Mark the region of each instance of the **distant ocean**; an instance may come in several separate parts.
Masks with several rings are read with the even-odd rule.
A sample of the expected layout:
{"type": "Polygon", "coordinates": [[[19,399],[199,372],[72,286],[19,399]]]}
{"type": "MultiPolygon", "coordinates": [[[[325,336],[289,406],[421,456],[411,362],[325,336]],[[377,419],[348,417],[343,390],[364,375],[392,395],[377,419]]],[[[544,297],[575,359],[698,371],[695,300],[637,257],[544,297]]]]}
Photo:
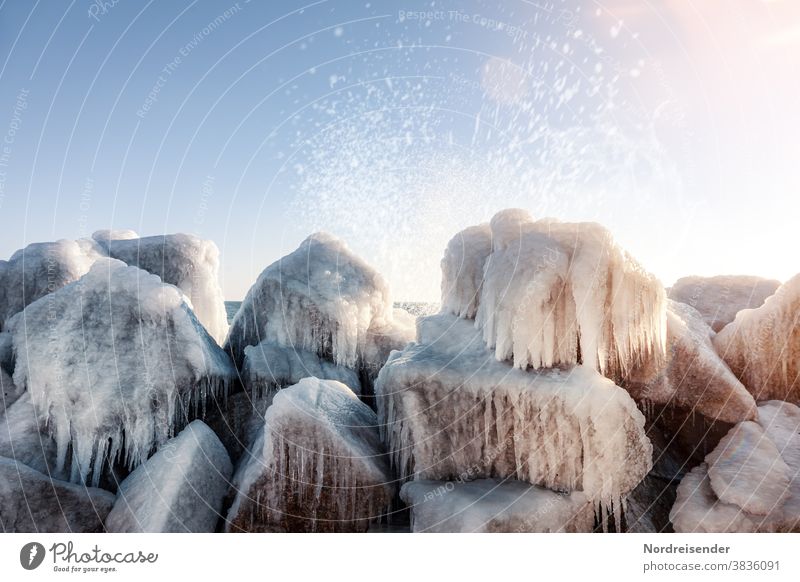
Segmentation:
{"type": "MultiPolygon", "coordinates": [[[[404,309],[415,316],[423,316],[432,314],[438,312],[440,305],[439,303],[421,302],[395,302],[394,307],[404,309]]],[[[226,301],[225,305],[229,325],[241,305],[242,301],[226,301]]]]}

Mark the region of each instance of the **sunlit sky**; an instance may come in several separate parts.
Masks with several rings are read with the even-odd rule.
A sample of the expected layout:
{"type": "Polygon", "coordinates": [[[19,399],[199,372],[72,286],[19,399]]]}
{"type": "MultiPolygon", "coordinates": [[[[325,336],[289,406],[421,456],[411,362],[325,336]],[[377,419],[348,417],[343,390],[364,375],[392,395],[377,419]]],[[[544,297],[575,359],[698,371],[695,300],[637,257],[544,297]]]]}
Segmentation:
{"type": "Polygon", "coordinates": [[[320,0],[316,2],[117,2],[3,0],[0,11],[0,258],[31,242],[88,236],[100,228],[131,228],[144,235],[183,231],[214,240],[221,250],[221,280],[227,299],[241,299],[262,268],[293,249],[314,229],[336,233],[386,275],[398,300],[437,300],[440,281],[439,263],[446,241],[461,228],[487,220],[502,207],[526,207],[535,216],[598,221],[609,227],[622,245],[668,285],[681,275],[750,274],[786,280],[800,270],[796,255],[800,197],[800,3],[793,0],[667,0],[436,2],[320,0]]]}

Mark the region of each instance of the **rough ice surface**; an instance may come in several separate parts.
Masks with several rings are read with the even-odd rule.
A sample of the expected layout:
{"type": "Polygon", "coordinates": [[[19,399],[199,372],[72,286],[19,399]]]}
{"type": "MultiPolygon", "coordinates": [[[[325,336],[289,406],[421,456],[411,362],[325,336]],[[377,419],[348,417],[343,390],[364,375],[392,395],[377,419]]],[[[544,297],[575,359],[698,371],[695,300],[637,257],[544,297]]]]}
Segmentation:
{"type": "Polygon", "coordinates": [[[364,389],[364,382],[374,378],[391,350],[400,348],[412,338],[407,312],[393,309],[388,286],[381,275],[349,250],[344,242],[326,233],[316,233],[305,240],[297,250],[266,268],[249,291],[233,321],[226,345],[238,366],[242,367],[246,346],[254,346],[264,341],[287,348],[314,353],[323,359],[358,372],[364,389]]]}
{"type": "Polygon", "coordinates": [[[800,408],[790,403],[778,401],[770,401],[759,405],[758,429],[752,422],[739,423],[707,458],[707,462],[696,467],[681,482],[670,516],[676,532],[800,532],[800,408]],[[775,450],[781,458],[775,459],[775,450]]]}
{"type": "Polygon", "coordinates": [[[656,369],[663,363],[665,347],[665,293],[661,283],[616,244],[608,231],[596,223],[564,223],[551,219],[534,220],[525,210],[509,209],[494,215],[489,226],[491,250],[488,254],[485,227],[475,227],[468,236],[457,235],[448,247],[442,265],[443,310],[467,318],[474,313],[476,326],[483,330],[483,338],[499,360],[511,359],[517,368],[545,368],[557,365],[583,364],[615,380],[622,380],[634,370],[656,369]]]}
{"type": "Polygon", "coordinates": [[[196,420],[191,423],[177,436],[161,447],[158,452],[132,472],[120,485],[116,501],[105,522],[108,531],[122,533],[168,533],[185,532],[192,533],[213,532],[221,514],[223,500],[228,490],[232,471],[231,461],[223,445],[211,429],[201,421],[196,420]]]}
{"type": "Polygon", "coordinates": [[[443,533],[540,533],[563,532],[592,532],[595,517],[593,504],[583,493],[578,491],[568,494],[556,492],[517,480],[479,479],[473,481],[461,482],[421,480],[404,483],[401,492],[401,497],[411,510],[411,524],[413,532],[443,533]]]}
{"type": "Polygon", "coordinates": [[[388,444],[392,461],[402,479],[465,480],[494,477],[518,479],[559,491],[582,491],[603,510],[619,509],[622,497],[632,490],[651,469],[652,447],[644,432],[645,419],[626,391],[587,366],[526,372],[493,358],[470,321],[445,314],[418,319],[418,342],[392,355],[380,374],[375,388],[382,436],[388,444]]]}
{"type": "Polygon", "coordinates": [[[81,486],[53,479],[12,459],[0,457],[0,527],[4,533],[91,533],[104,531],[103,522],[114,504],[115,496],[110,492],[100,489],[81,486]]]}
{"type": "Polygon", "coordinates": [[[376,414],[341,382],[304,377],[297,385],[279,391],[265,414],[265,422],[248,461],[242,465],[234,480],[234,490],[238,493],[228,514],[227,531],[285,531],[289,532],[366,531],[370,522],[378,519],[385,513],[393,495],[393,482],[378,433],[376,414]]]}
{"type": "Polygon", "coordinates": [[[17,359],[13,381],[28,390],[36,412],[44,419],[58,446],[58,470],[69,465],[71,482],[82,482],[91,474],[96,486],[106,460],[123,462],[130,469],[142,463],[156,446],[165,442],[188,417],[198,413],[209,396],[224,397],[236,373],[231,361],[197,320],[178,289],[162,283],[158,277],[113,259],[99,259],[83,278],[34,303],[10,322],[17,359]]]}
{"type": "Polygon", "coordinates": [[[58,479],[65,480],[69,478],[69,471],[58,467],[58,453],[56,443],[47,432],[45,415],[38,414],[32,403],[30,394],[26,392],[0,416],[0,456],[14,459],[40,472],[58,479]]]}
{"type": "Polygon", "coordinates": [[[92,236],[109,256],[159,276],[163,282],[177,286],[188,298],[198,320],[204,325],[211,336],[220,344],[224,342],[228,329],[224,301],[218,278],[219,264],[219,252],[215,243],[189,234],[177,234],[153,236],[138,238],[134,231],[99,231],[92,236]]]}
{"type": "Polygon", "coordinates": [[[758,401],[774,399],[800,403],[800,304],[800,275],[796,275],[777,290],[760,308],[740,310],[733,322],[724,327],[714,339],[714,346],[736,375],[758,401]]]}
{"type": "Polygon", "coordinates": [[[747,420],[755,420],[757,413],[756,401],[732,372],[716,351],[712,343],[713,332],[695,309],[685,304],[669,300],[667,314],[667,362],[665,368],[653,379],[638,388],[632,381],[625,384],[635,399],[651,403],[673,405],[718,420],[733,424],[747,420]]]}
{"type": "Polygon", "coordinates": [[[468,228],[458,233],[449,242],[441,263],[442,275],[442,310],[461,317],[472,319],[476,315],[484,274],[484,267],[487,258],[492,250],[492,233],[488,223],[468,228]]]}
{"type": "Polygon", "coordinates": [[[17,401],[24,391],[23,389],[15,385],[10,375],[0,366],[0,419],[5,412],[13,403],[17,401]]]}
{"type": "Polygon", "coordinates": [[[285,347],[265,341],[255,346],[245,346],[245,356],[241,376],[243,383],[253,396],[262,396],[276,391],[280,388],[298,383],[302,378],[313,377],[324,379],[336,380],[346,385],[355,393],[360,395],[361,387],[358,376],[354,370],[322,359],[314,352],[285,347]]]}
{"type": "Polygon", "coordinates": [[[703,319],[715,332],[719,332],[724,326],[733,321],[736,315],[740,310],[760,307],[769,296],[773,295],[780,285],[780,281],[751,276],[720,276],[708,277],[690,276],[679,279],[669,290],[669,298],[692,306],[702,315],[703,319]]]}
{"type": "Polygon", "coordinates": [[[77,280],[87,272],[95,260],[100,257],[100,249],[86,241],[80,242],[64,240],[54,242],[34,243],[15,252],[8,261],[0,261],[0,329],[5,329],[8,319],[23,310],[29,304],[77,280]]]}

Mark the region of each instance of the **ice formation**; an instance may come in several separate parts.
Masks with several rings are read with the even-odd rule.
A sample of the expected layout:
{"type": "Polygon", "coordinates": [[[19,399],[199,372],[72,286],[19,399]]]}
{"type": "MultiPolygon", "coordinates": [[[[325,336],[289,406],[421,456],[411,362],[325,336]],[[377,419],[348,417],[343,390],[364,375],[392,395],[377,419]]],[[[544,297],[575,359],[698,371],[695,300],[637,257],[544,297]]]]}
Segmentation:
{"type": "Polygon", "coordinates": [[[665,344],[665,293],[661,284],[615,243],[607,229],[595,223],[562,223],[552,219],[533,220],[526,211],[511,209],[497,213],[490,222],[491,247],[487,243],[485,227],[475,227],[457,235],[448,246],[442,265],[443,310],[467,318],[474,313],[476,326],[483,330],[483,338],[499,360],[512,360],[516,368],[540,368],[581,363],[615,380],[622,380],[634,370],[657,369],[663,363],[665,344]]]}
{"type": "Polygon", "coordinates": [[[15,385],[7,372],[0,366],[0,417],[1,419],[4,413],[23,393],[23,389],[15,385]]]}
{"type": "Polygon", "coordinates": [[[59,469],[57,461],[57,447],[55,441],[47,434],[46,423],[46,417],[37,413],[32,403],[30,394],[26,392],[0,416],[0,457],[11,458],[40,472],[58,479],[65,480],[69,478],[69,472],[63,469],[59,469]]]}
{"type": "Polygon", "coordinates": [[[593,503],[581,492],[577,491],[570,494],[560,493],[515,480],[480,479],[466,482],[419,480],[404,484],[401,491],[401,497],[411,510],[412,532],[445,533],[491,533],[495,532],[514,533],[592,532],[595,517],[593,503]]]}
{"type": "Polygon", "coordinates": [[[0,527],[4,533],[90,533],[103,531],[103,521],[114,503],[115,497],[112,493],[100,489],[81,486],[53,479],[11,459],[0,457],[0,527]]]}
{"type": "Polygon", "coordinates": [[[43,417],[58,446],[58,469],[70,464],[70,481],[81,482],[91,474],[96,485],[106,460],[120,460],[130,469],[142,463],[156,446],[165,442],[187,417],[196,413],[210,395],[222,397],[236,374],[230,359],[205,331],[176,287],[163,284],[158,277],[113,259],[99,259],[83,278],[28,306],[10,322],[16,356],[14,382],[29,391],[36,412],[43,417]]]}
{"type": "Polygon", "coordinates": [[[493,358],[471,322],[445,313],[418,320],[418,341],[392,355],[377,379],[376,392],[382,438],[388,443],[392,461],[402,479],[460,480],[495,477],[518,479],[559,491],[582,491],[602,509],[619,509],[622,498],[639,483],[651,467],[652,446],[644,434],[644,418],[627,392],[587,366],[527,372],[493,358]]]}
{"type": "Polygon", "coordinates": [[[232,465],[225,448],[211,429],[201,421],[195,419],[180,434],[161,447],[158,452],[132,472],[120,485],[116,501],[105,522],[108,531],[122,533],[143,532],[147,533],[204,532],[213,532],[220,517],[223,501],[228,489],[232,472],[232,465]]]}
{"type": "Polygon", "coordinates": [[[241,375],[243,383],[253,396],[263,396],[280,388],[296,384],[304,377],[313,377],[340,381],[346,385],[355,393],[360,395],[361,387],[358,376],[354,370],[322,359],[315,352],[284,347],[268,341],[264,341],[255,346],[245,346],[245,356],[241,375]]]}
{"type": "Polygon", "coordinates": [[[85,274],[100,255],[100,251],[87,241],[79,242],[64,240],[53,242],[35,243],[15,252],[8,261],[0,261],[0,329],[4,329],[9,319],[31,303],[75,281],[85,274]]]}
{"type": "Polygon", "coordinates": [[[393,482],[379,437],[375,413],[341,382],[304,377],[297,385],[279,391],[265,414],[265,422],[248,461],[242,465],[233,482],[237,496],[228,514],[227,531],[366,531],[370,522],[378,519],[386,510],[393,496],[393,482]]]}
{"type": "Polygon", "coordinates": [[[218,281],[219,261],[219,251],[214,243],[189,234],[177,234],[138,238],[134,231],[99,231],[92,236],[109,256],[159,276],[163,282],[177,286],[188,297],[197,318],[206,328],[210,335],[220,344],[224,342],[228,329],[227,319],[222,292],[218,281]]]}
{"type": "Polygon", "coordinates": [[[680,483],[670,517],[676,532],[800,532],[800,408],[790,403],[779,401],[769,401],[759,406],[758,423],[744,422],[734,427],[702,464],[694,468],[680,483]]]}
{"type": "Polygon", "coordinates": [[[317,233],[307,238],[297,250],[266,268],[248,293],[233,321],[226,345],[238,366],[242,367],[246,346],[254,346],[264,341],[294,350],[311,352],[337,365],[355,370],[367,380],[376,375],[389,351],[385,346],[388,341],[390,350],[400,348],[410,339],[406,331],[409,327],[405,319],[396,322],[388,287],[382,277],[364,261],[353,254],[342,241],[326,233],[317,233]]]}
{"type": "Polygon", "coordinates": [[[800,275],[796,275],[777,290],[760,308],[742,310],[736,316],[735,320],[720,331],[714,339],[714,346],[736,375],[753,395],[757,401],[776,399],[800,403],[800,275]]]}
{"type": "Polygon", "coordinates": [[[760,307],[769,296],[773,295],[780,285],[779,281],[750,276],[725,276],[705,277],[692,276],[679,279],[669,290],[669,298],[693,306],[702,316],[704,321],[716,332],[732,321],[740,310],[760,307]]]}
{"type": "Polygon", "coordinates": [[[669,300],[667,314],[667,364],[662,372],[642,386],[636,386],[634,382],[627,382],[626,387],[635,398],[649,403],[670,404],[718,420],[733,424],[746,420],[754,420],[757,415],[756,403],[752,396],[732,372],[716,351],[712,343],[713,332],[695,309],[685,304],[669,300]]]}

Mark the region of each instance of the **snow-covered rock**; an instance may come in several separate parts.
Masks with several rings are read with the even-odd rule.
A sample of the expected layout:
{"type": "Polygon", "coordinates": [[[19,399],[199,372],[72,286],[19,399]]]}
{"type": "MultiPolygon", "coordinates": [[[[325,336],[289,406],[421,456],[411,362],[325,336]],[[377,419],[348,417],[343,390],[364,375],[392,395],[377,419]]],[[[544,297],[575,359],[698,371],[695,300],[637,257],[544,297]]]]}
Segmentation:
{"type": "Polygon", "coordinates": [[[55,242],[34,243],[15,252],[8,261],[0,261],[0,329],[4,329],[9,319],[33,302],[77,280],[87,272],[95,260],[101,256],[99,248],[87,241],[60,240],[55,242]]]}
{"type": "Polygon", "coordinates": [[[376,392],[382,437],[388,443],[392,461],[402,479],[466,480],[495,477],[518,479],[559,491],[582,491],[603,510],[618,509],[622,498],[651,470],[652,448],[644,432],[645,419],[628,393],[587,366],[526,372],[494,358],[470,321],[447,314],[418,319],[418,342],[392,355],[377,379],[376,392]]]}
{"type": "Polygon", "coordinates": [[[81,482],[92,474],[92,483],[97,485],[104,463],[118,459],[131,469],[143,462],[156,446],[163,443],[191,416],[197,413],[211,394],[222,398],[237,374],[230,360],[197,320],[178,289],[162,283],[158,277],[113,259],[99,259],[83,278],[28,306],[9,323],[17,358],[13,381],[28,391],[36,411],[56,440],[58,452],[58,469],[70,466],[70,481],[81,482]]]}
{"type": "Polygon", "coordinates": [[[562,532],[592,532],[595,517],[593,504],[582,492],[560,493],[516,480],[480,479],[466,482],[419,480],[404,484],[401,491],[401,497],[411,510],[412,531],[435,533],[539,533],[562,532]]]}
{"type": "Polygon", "coordinates": [[[719,332],[714,339],[714,346],[736,375],[758,401],[774,399],[800,403],[800,304],[800,275],[796,275],[777,290],[761,307],[739,311],[734,320],[719,332]]]}
{"type": "Polygon", "coordinates": [[[712,343],[713,332],[703,320],[698,312],[688,305],[674,301],[669,301],[667,315],[667,362],[662,372],[639,388],[634,382],[627,382],[626,387],[635,399],[649,403],[668,404],[701,414],[709,418],[733,424],[746,420],[754,420],[757,415],[756,403],[752,396],[732,372],[716,351],[712,343]]]}
{"type": "Polygon", "coordinates": [[[800,412],[800,408],[787,402],[770,401],[760,405],[758,423],[748,421],[738,424],[706,458],[706,462],[696,467],[681,481],[670,517],[677,532],[800,532],[800,412]]]}
{"type": "Polygon", "coordinates": [[[206,328],[210,335],[220,344],[224,342],[228,329],[227,319],[222,292],[218,281],[219,261],[219,251],[214,242],[188,234],[173,234],[139,238],[134,231],[98,231],[92,236],[109,256],[159,276],[163,282],[177,286],[188,297],[197,318],[206,328]]]}
{"type": "Polygon", "coordinates": [[[254,397],[270,394],[280,388],[298,383],[302,378],[311,377],[334,380],[344,383],[357,394],[361,394],[361,386],[358,376],[354,370],[320,358],[316,353],[306,350],[284,347],[269,341],[264,341],[255,346],[246,346],[241,376],[244,385],[254,397]]]}
{"type": "Polygon", "coordinates": [[[615,380],[622,380],[635,370],[659,369],[664,361],[666,326],[665,293],[662,285],[616,244],[608,231],[596,223],[564,223],[551,219],[533,220],[526,211],[512,209],[499,212],[491,219],[488,245],[486,227],[475,227],[456,236],[448,247],[443,262],[443,310],[467,318],[474,313],[476,326],[483,330],[483,338],[499,360],[511,360],[517,368],[544,368],[581,363],[615,380]]]}
{"type": "Polygon", "coordinates": [[[362,379],[374,378],[391,349],[398,349],[410,340],[406,315],[396,322],[388,287],[382,276],[360,258],[354,255],[342,241],[326,233],[317,233],[307,238],[297,250],[266,268],[249,291],[233,321],[226,345],[237,365],[242,368],[246,346],[255,346],[264,341],[293,350],[312,352],[322,359],[356,371],[362,379]]]}
{"type": "Polygon", "coordinates": [[[137,532],[156,533],[188,532],[192,533],[213,532],[221,514],[223,500],[228,490],[232,471],[231,461],[223,445],[211,429],[201,421],[195,419],[179,435],[169,441],[154,455],[132,472],[120,485],[116,501],[105,522],[108,532],[129,533],[137,532]]]}
{"type": "Polygon", "coordinates": [[[733,321],[736,315],[740,310],[760,307],[769,296],[773,295],[780,285],[780,281],[751,276],[722,276],[706,277],[690,276],[679,279],[669,290],[669,298],[692,306],[702,315],[703,319],[715,332],[719,332],[724,326],[733,321]]]}
{"type": "Polygon", "coordinates": [[[304,377],[297,385],[279,391],[265,414],[265,423],[248,459],[234,477],[234,489],[237,494],[228,514],[227,531],[238,531],[366,531],[368,524],[384,515],[393,496],[394,484],[378,434],[376,414],[341,382],[304,377]]]}
{"type": "Polygon", "coordinates": [[[0,457],[0,528],[7,533],[86,533],[103,531],[103,522],[114,504],[115,495],[105,490],[77,485],[53,479],[11,459],[0,457]]]}

